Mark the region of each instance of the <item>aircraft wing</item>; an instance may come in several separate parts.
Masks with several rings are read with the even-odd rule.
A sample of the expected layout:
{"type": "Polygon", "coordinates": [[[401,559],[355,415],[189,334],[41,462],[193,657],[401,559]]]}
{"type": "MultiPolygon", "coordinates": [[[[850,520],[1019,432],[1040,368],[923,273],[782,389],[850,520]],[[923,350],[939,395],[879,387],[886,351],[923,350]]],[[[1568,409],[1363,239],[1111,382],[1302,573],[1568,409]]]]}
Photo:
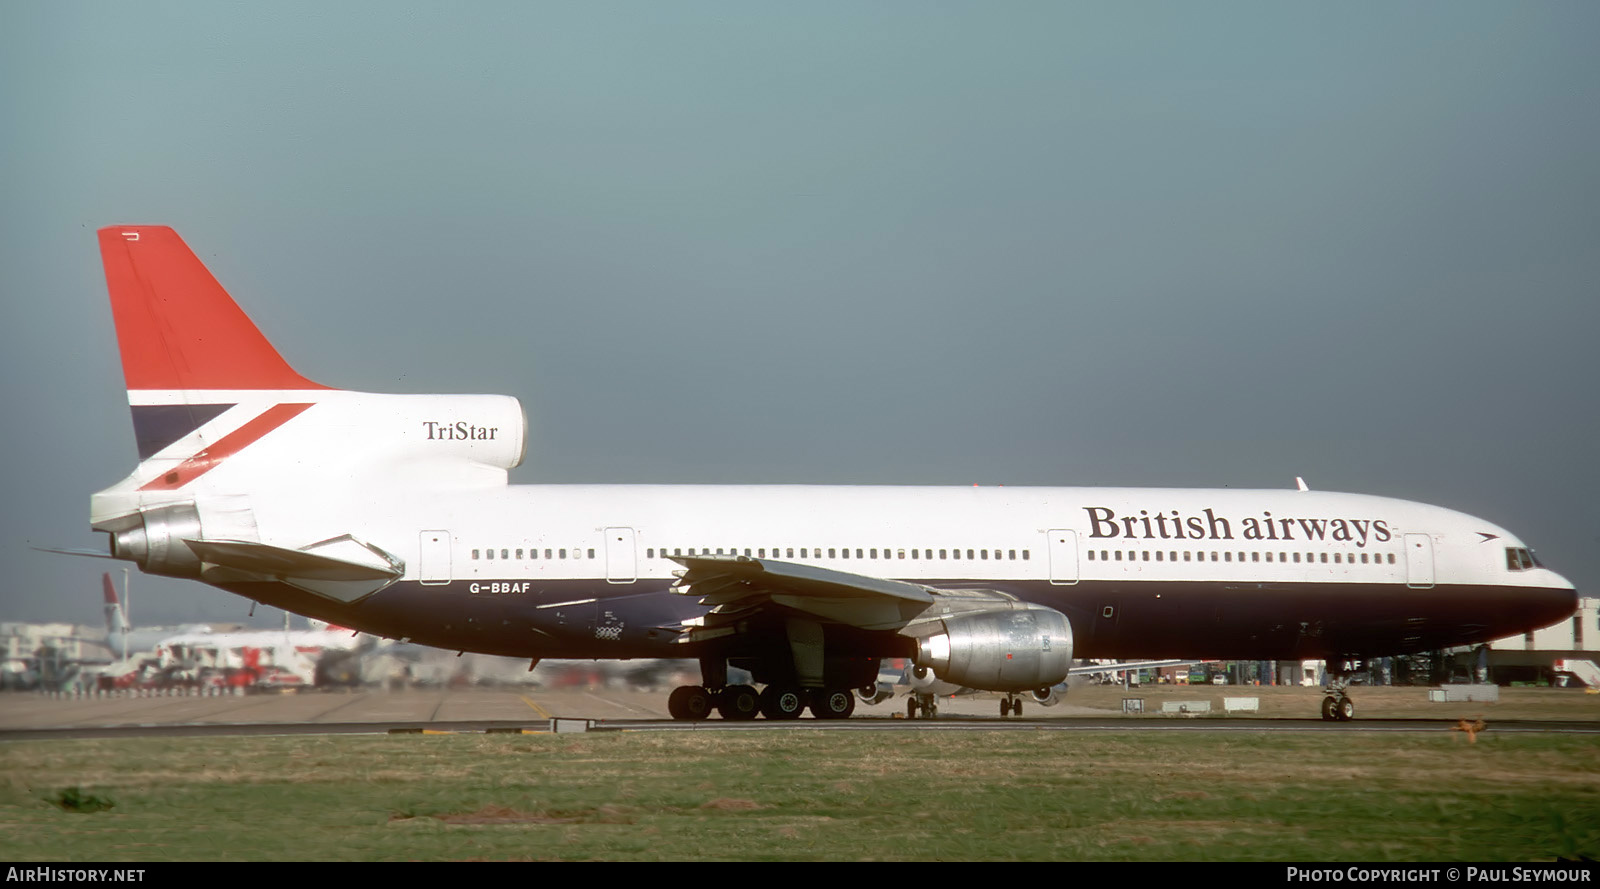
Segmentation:
{"type": "Polygon", "coordinates": [[[697,640],[736,632],[737,623],[765,609],[776,607],[867,630],[899,630],[927,611],[936,601],[936,591],[920,585],[782,561],[738,556],[673,556],[673,560],[685,566],[674,589],[680,594],[698,596],[701,605],[711,606],[711,611],[697,621],[684,641],[697,640]]]}
{"type": "Polygon", "coordinates": [[[1172,660],[1152,660],[1132,662],[1117,662],[1085,665],[1072,667],[1069,671],[1069,675],[1080,675],[1100,673],[1121,672],[1133,670],[1152,669],[1196,664],[1203,662],[1198,660],[1172,660]]]}

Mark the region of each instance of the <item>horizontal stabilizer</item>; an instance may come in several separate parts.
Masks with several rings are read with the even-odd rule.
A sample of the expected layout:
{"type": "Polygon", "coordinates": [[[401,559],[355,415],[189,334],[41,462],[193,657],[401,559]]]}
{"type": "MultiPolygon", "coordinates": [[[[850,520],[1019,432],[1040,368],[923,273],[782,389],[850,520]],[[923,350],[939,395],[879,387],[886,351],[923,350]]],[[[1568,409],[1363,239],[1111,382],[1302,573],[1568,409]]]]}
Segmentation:
{"type": "Polygon", "coordinates": [[[392,564],[380,567],[317,554],[246,541],[214,541],[184,540],[190,549],[204,561],[242,571],[285,578],[334,581],[391,580],[399,577],[403,571],[392,564]]]}
{"type": "Polygon", "coordinates": [[[62,548],[35,546],[31,548],[37,551],[77,556],[110,559],[116,558],[109,553],[103,551],[83,548],[62,548]]]}

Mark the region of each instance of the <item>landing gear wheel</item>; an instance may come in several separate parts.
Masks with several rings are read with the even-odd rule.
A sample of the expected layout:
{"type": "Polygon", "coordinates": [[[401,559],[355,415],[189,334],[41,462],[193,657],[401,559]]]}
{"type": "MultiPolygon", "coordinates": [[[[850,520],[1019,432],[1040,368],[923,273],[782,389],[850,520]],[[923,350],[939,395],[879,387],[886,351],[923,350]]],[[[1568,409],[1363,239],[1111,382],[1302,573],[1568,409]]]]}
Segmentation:
{"type": "Polygon", "coordinates": [[[769,686],[761,692],[759,699],[759,707],[762,714],[769,720],[791,720],[799,718],[806,706],[806,697],[800,689],[775,686],[769,686]]]}
{"type": "Polygon", "coordinates": [[[907,719],[915,719],[917,715],[918,705],[917,699],[914,695],[907,699],[907,719]]]}
{"type": "Polygon", "coordinates": [[[1334,709],[1335,717],[1338,721],[1349,721],[1353,719],[1354,713],[1354,704],[1352,699],[1345,697],[1339,699],[1335,705],[1334,709]]]}
{"type": "Polygon", "coordinates": [[[1335,711],[1337,704],[1337,699],[1331,695],[1324,697],[1321,707],[1322,719],[1332,721],[1338,718],[1335,711]]]}
{"type": "Polygon", "coordinates": [[[1021,717],[1023,713],[1023,702],[1020,698],[1013,702],[1012,709],[1012,713],[1014,716],[1021,717]]]}
{"type": "Polygon", "coordinates": [[[759,713],[759,702],[756,690],[752,687],[745,685],[735,685],[724,688],[717,698],[717,709],[725,720],[736,721],[754,720],[759,713]]]}
{"type": "Polygon", "coordinates": [[[810,709],[816,719],[846,719],[853,713],[855,702],[854,694],[847,689],[814,689],[811,693],[810,709]]]}
{"type": "Polygon", "coordinates": [[[701,686],[683,686],[675,689],[669,697],[668,706],[669,713],[675,720],[702,720],[708,718],[713,706],[711,695],[701,686]]]}
{"type": "Polygon", "coordinates": [[[1009,698],[1003,698],[1000,703],[1000,714],[1002,718],[1004,718],[1010,715],[1012,702],[1009,698]]]}

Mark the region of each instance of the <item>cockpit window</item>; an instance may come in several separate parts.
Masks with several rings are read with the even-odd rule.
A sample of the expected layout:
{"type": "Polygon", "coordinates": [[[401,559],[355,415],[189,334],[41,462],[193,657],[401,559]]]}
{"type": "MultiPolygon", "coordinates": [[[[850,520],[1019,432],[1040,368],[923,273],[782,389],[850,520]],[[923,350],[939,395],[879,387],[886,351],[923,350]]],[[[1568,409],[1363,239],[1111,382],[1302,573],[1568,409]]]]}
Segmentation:
{"type": "Polygon", "coordinates": [[[1537,560],[1529,549],[1518,547],[1508,547],[1506,551],[1508,569],[1514,571],[1530,569],[1536,567],[1544,567],[1537,560]]]}

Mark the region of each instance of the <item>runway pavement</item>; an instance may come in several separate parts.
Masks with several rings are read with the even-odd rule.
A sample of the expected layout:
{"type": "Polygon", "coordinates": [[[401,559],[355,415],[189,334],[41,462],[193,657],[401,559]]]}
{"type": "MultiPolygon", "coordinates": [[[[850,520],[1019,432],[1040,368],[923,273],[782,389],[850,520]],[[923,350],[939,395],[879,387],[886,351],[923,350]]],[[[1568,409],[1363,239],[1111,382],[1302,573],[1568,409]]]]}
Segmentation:
{"type": "MultiPolygon", "coordinates": [[[[928,720],[905,720],[903,696],[872,706],[859,704],[854,718],[843,723],[822,721],[725,723],[719,718],[696,724],[672,723],[665,709],[667,689],[601,688],[527,688],[423,688],[389,691],[360,689],[217,696],[59,696],[21,692],[0,694],[0,738],[110,736],[129,733],[337,732],[407,730],[548,730],[554,717],[584,720],[593,728],[654,728],[749,729],[804,725],[813,728],[935,728],[928,720]]],[[[951,727],[1138,728],[1261,730],[1320,730],[1341,726],[1366,730],[1444,727],[1456,719],[1485,719],[1502,729],[1600,731],[1600,696],[1558,689],[1505,689],[1499,702],[1484,704],[1429,704],[1425,688],[1356,689],[1360,708],[1354,724],[1327,724],[1315,718],[1320,693],[1317,689],[1277,688],[1247,689],[1179,686],[1132,689],[1093,687],[1073,690],[1067,699],[1048,709],[1028,701],[1024,718],[998,719],[998,696],[980,695],[940,699],[940,724],[951,727]],[[1206,702],[1212,712],[1199,716],[1160,715],[1161,705],[1170,701],[1206,702]],[[1223,716],[1223,701],[1240,695],[1259,698],[1260,710],[1252,715],[1223,716]],[[1146,706],[1144,715],[1125,715],[1121,709],[1124,698],[1138,699],[1146,706]]]]}

